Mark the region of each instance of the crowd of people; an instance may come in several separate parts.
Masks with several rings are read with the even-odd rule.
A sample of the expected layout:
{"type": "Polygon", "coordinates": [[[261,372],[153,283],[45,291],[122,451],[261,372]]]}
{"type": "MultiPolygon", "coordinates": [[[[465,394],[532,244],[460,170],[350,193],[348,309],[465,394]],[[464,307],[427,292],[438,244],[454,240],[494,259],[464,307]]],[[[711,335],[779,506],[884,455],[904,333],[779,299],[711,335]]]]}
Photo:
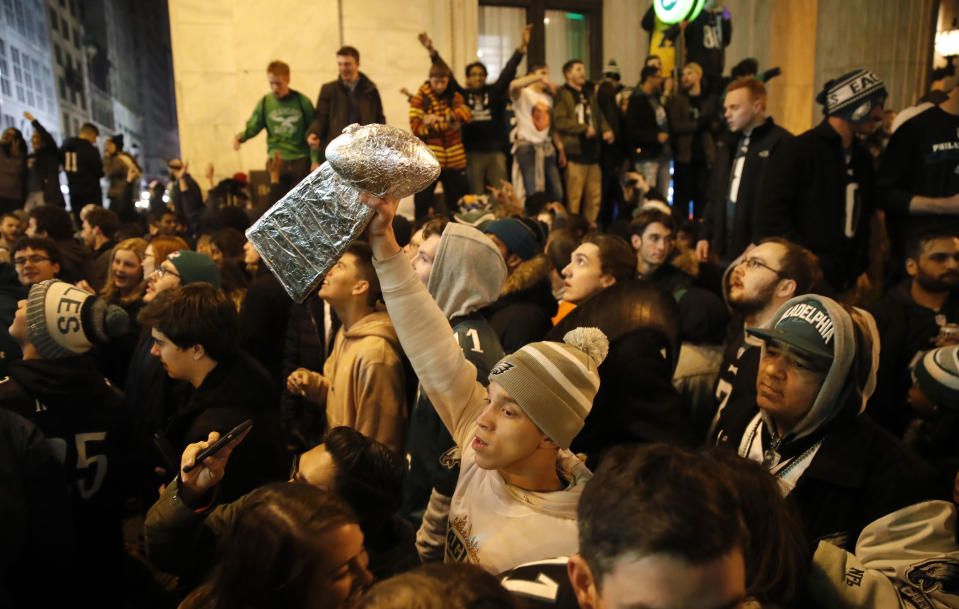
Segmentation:
{"type": "Polygon", "coordinates": [[[19,131],[8,128],[0,142],[0,596],[0,605],[217,608],[622,607],[959,607],[959,474],[959,86],[946,70],[905,120],[894,123],[882,78],[865,67],[829,81],[819,95],[823,120],[804,134],[791,134],[767,115],[767,92],[755,61],[743,61],[724,78],[722,49],[732,33],[727,14],[711,9],[681,28],[689,60],[678,70],[651,54],[631,90],[612,61],[598,83],[588,81],[582,60],[565,62],[559,87],[543,64],[516,75],[533,31],[529,25],[494,83],[480,61],[466,67],[463,87],[424,33],[428,79],[410,96],[409,129],[431,149],[442,167],[437,182],[416,195],[412,219],[398,213],[399,201],[366,195],[374,219],[327,272],[317,292],[296,304],[244,234],[253,221],[321,163],[326,145],[348,125],[385,122],[380,95],[352,46],[337,50],[338,79],[323,85],[316,102],[290,87],[290,67],[277,59],[266,67],[271,91],[258,100],[235,148],[265,129],[271,190],[266,205],[254,203],[242,173],[202,190],[185,161],[171,159],[168,185],[152,182],[147,214],[135,205],[144,176],[118,136],[108,139],[101,159],[95,125],[58,145],[35,119],[30,154],[19,131]],[[68,177],[69,209],[59,185],[61,167],[68,177]]]}

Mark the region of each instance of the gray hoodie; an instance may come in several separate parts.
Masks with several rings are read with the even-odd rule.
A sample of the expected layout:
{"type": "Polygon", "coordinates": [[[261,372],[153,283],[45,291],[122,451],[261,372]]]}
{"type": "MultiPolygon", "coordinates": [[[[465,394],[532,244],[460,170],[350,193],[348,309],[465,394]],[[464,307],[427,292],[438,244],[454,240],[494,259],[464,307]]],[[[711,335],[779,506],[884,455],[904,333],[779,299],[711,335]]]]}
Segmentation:
{"type": "Polygon", "coordinates": [[[507,277],[507,268],[501,255],[489,237],[473,227],[456,223],[451,223],[446,226],[437,249],[432,270],[426,287],[449,320],[467,315],[484,307],[497,300],[507,277]]]}

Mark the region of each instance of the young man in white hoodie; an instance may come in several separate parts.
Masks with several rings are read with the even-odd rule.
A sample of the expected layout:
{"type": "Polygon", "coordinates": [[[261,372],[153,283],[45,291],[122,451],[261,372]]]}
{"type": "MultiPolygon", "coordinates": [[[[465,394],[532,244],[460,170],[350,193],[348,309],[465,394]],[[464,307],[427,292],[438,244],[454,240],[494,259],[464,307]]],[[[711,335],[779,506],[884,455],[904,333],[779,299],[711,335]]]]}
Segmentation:
{"type": "MultiPolygon", "coordinates": [[[[489,389],[476,380],[475,367],[466,360],[445,317],[411,267],[394,236],[391,225],[397,202],[369,197],[367,203],[378,212],[368,227],[375,265],[385,301],[401,343],[427,395],[462,452],[460,473],[450,510],[446,560],[477,563],[495,574],[524,563],[577,551],[576,505],[590,471],[567,448],[582,426],[599,385],[598,367],[609,348],[605,336],[595,329],[579,329],[566,336],[566,343],[535,342],[502,359],[491,371],[489,389]]],[[[465,230],[463,238],[488,239],[479,232],[465,230]]]]}

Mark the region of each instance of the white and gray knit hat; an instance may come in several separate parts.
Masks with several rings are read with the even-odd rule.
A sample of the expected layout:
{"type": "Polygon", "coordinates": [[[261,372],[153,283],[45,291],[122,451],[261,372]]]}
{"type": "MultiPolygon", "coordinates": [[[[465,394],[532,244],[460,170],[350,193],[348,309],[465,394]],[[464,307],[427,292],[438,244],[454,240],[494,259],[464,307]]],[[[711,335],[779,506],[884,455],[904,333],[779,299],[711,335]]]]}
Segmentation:
{"type": "Polygon", "coordinates": [[[42,358],[49,359],[68,357],[85,353],[96,343],[108,342],[111,338],[123,334],[129,325],[128,314],[118,306],[108,305],[103,299],[63,281],[52,279],[33,284],[29,292],[26,318],[28,339],[42,358]]]}
{"type": "Polygon", "coordinates": [[[600,384],[598,368],[608,353],[609,345],[607,337],[598,328],[577,328],[565,334],[563,343],[548,341],[531,343],[501,359],[490,372],[489,380],[500,385],[540,429],[561,448],[567,448],[582,428],[600,384]]]}

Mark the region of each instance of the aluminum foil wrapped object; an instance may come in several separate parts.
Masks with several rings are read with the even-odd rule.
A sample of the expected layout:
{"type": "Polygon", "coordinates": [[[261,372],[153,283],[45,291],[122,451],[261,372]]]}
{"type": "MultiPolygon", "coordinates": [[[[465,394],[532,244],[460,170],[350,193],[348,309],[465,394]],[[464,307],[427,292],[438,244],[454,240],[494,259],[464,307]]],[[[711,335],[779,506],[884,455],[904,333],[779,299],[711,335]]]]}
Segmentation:
{"type": "Polygon", "coordinates": [[[390,196],[398,200],[419,192],[439,177],[441,167],[432,151],[418,138],[406,131],[390,125],[376,124],[362,126],[354,124],[345,128],[342,134],[330,142],[325,151],[326,158],[340,176],[359,188],[378,197],[390,196]]]}
{"type": "Polygon", "coordinates": [[[246,231],[246,236],[294,301],[301,303],[316,290],[326,273],[342,255],[347,246],[362,234],[375,212],[361,201],[364,191],[379,197],[389,195],[398,199],[416,193],[435,181],[440,171],[439,163],[426,145],[409,133],[386,125],[350,126],[329,145],[326,152],[328,160],[283,197],[246,231]]]}

